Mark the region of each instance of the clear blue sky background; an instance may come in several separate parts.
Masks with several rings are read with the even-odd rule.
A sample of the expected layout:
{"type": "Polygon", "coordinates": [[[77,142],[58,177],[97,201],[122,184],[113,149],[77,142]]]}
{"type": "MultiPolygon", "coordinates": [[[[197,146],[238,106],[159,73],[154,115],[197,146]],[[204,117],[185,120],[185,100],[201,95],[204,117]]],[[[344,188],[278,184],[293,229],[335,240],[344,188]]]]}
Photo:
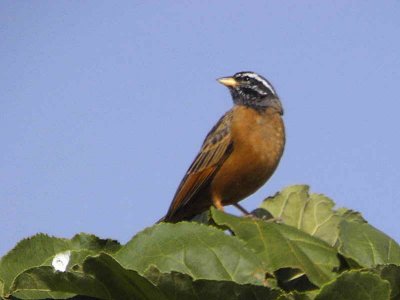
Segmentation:
{"type": "Polygon", "coordinates": [[[399,241],[400,157],[399,129],[400,89],[400,1],[185,1],[72,1],[1,1],[0,6],[0,229],[0,255],[11,249],[20,239],[41,232],[67,238],[78,232],[88,232],[126,242],[136,233],[157,220],[166,212],[176,188],[210,128],[232,104],[228,90],[216,82],[216,78],[244,70],[258,71],[273,83],[281,97],[286,111],[287,146],[279,168],[268,184],[242,204],[249,209],[255,208],[263,198],[288,185],[306,183],[311,185],[312,191],[326,194],[340,205],[358,210],[374,225],[399,241]]]}

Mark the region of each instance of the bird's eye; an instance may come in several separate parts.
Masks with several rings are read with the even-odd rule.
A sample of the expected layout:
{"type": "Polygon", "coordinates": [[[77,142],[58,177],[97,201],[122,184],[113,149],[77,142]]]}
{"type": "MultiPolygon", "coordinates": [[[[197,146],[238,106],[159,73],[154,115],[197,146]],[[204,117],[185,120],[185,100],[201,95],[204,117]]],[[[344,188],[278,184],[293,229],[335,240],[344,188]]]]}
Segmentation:
{"type": "Polygon", "coordinates": [[[246,76],[245,77],[244,75],[243,80],[248,81],[250,80],[250,77],[246,76]]]}

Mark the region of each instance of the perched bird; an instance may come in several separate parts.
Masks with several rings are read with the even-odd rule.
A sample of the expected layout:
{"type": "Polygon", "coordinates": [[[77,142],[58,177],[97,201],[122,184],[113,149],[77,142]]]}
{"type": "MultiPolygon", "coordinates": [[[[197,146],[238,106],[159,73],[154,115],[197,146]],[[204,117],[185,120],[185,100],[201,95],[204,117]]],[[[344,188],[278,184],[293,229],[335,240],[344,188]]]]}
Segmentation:
{"type": "Polygon", "coordinates": [[[283,153],[285,142],[285,131],[282,117],[283,109],[279,98],[274,88],[265,78],[253,72],[239,72],[232,76],[218,79],[220,83],[228,87],[233,99],[234,105],[216,124],[206,136],[200,151],[186,173],[177,190],[167,213],[160,221],[173,222],[190,219],[196,215],[208,209],[212,204],[218,209],[223,210],[223,206],[232,204],[243,210],[237,203],[257,190],[269,179],[277,167],[283,153]]]}

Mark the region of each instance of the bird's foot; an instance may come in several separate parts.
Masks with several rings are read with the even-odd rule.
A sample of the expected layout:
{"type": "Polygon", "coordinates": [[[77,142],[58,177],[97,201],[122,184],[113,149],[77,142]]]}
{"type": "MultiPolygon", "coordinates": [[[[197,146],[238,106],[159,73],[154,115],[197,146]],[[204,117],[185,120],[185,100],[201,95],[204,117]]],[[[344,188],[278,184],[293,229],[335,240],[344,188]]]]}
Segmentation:
{"type": "Polygon", "coordinates": [[[283,223],[283,219],[280,217],[274,217],[271,213],[266,210],[262,208],[257,208],[250,213],[245,216],[246,217],[248,217],[256,219],[263,220],[266,222],[283,223]]]}
{"type": "Polygon", "coordinates": [[[280,217],[274,217],[272,218],[262,218],[265,222],[272,223],[283,223],[283,219],[280,217]]]}
{"type": "Polygon", "coordinates": [[[243,217],[248,218],[250,218],[256,220],[262,220],[268,223],[283,223],[283,219],[280,217],[274,218],[276,217],[273,217],[261,216],[251,213],[248,214],[243,217]]]}

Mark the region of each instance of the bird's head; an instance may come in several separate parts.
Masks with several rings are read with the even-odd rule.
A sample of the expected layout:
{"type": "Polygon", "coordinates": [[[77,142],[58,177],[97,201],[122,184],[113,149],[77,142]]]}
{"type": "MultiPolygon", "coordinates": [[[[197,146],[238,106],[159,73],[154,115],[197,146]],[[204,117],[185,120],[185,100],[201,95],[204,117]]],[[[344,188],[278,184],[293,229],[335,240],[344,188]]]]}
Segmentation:
{"type": "Polygon", "coordinates": [[[283,109],[277,93],[269,81],[260,75],[253,72],[239,72],[229,77],[218,78],[218,81],[229,89],[235,104],[248,106],[260,110],[265,109],[269,107],[273,107],[283,114],[283,109]]]}

